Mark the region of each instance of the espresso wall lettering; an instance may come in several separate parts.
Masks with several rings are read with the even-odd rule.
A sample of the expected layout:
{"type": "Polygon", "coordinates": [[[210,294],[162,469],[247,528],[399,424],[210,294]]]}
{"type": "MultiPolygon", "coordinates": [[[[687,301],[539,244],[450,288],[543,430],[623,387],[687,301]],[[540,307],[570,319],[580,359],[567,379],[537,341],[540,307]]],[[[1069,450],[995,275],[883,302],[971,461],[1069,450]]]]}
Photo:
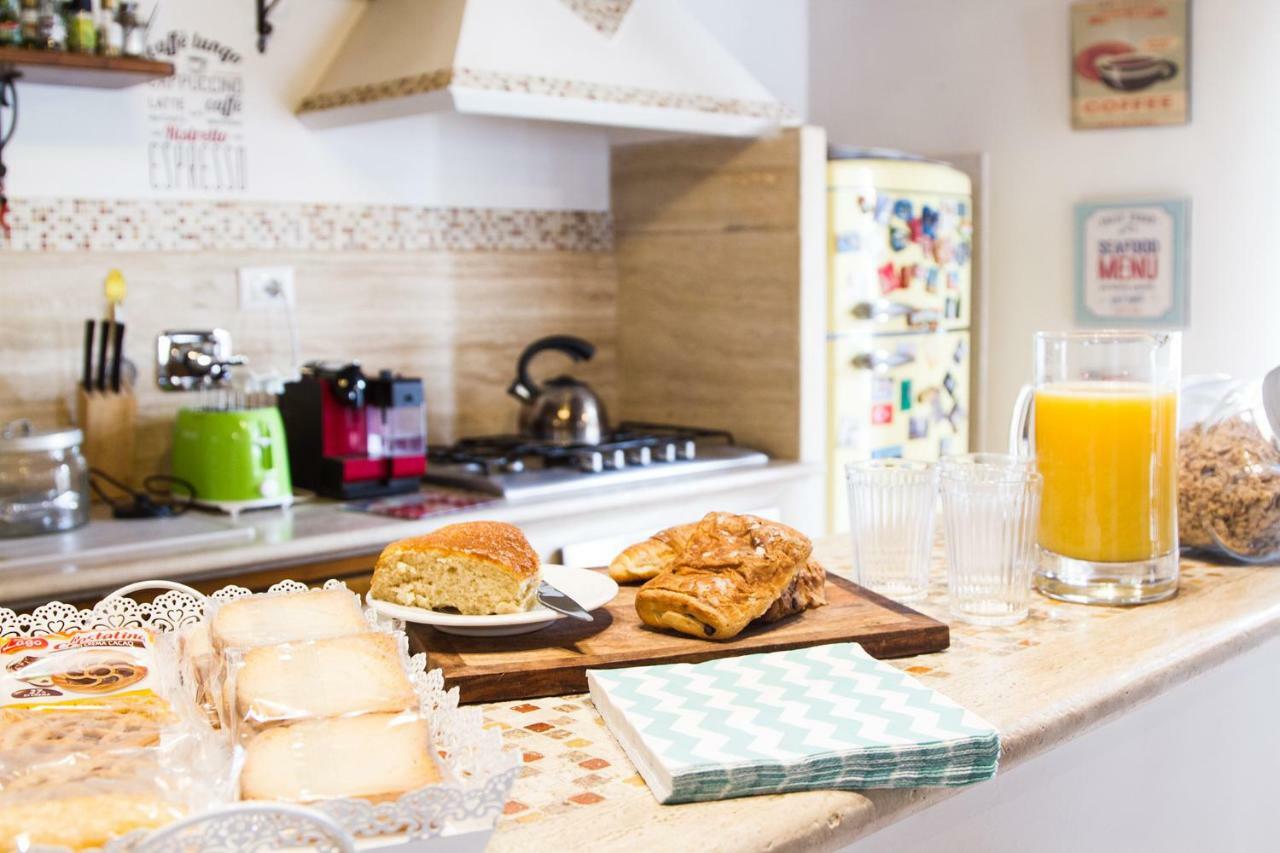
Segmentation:
{"type": "Polygon", "coordinates": [[[233,47],[195,31],[171,30],[149,46],[153,56],[174,62],[178,72],[172,77],[150,83],[147,98],[148,143],[146,155],[149,184],[153,190],[164,191],[238,194],[248,190],[248,160],[244,129],[244,77],[241,67],[243,55],[233,47]]]}

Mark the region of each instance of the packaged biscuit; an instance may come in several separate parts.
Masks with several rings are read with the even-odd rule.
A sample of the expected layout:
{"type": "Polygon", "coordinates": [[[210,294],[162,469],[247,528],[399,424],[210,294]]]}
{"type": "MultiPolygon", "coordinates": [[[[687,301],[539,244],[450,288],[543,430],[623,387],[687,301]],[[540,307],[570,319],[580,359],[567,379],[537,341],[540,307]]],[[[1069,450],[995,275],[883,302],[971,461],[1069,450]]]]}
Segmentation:
{"type": "Polygon", "coordinates": [[[93,848],[122,833],[165,825],[175,819],[232,799],[233,792],[229,745],[217,737],[179,687],[176,637],[139,628],[93,630],[0,640],[0,849],[25,849],[38,844],[93,848]]]}
{"type": "Polygon", "coordinates": [[[234,651],[227,654],[228,704],[238,734],[289,721],[370,713],[407,711],[418,706],[418,698],[408,676],[407,638],[401,633],[368,631],[347,636],[256,647],[243,652],[234,651]]]}
{"type": "Polygon", "coordinates": [[[369,628],[359,597],[345,587],[253,595],[217,605],[209,614],[212,647],[219,652],[290,642],[342,636],[365,631],[369,628]]]}
{"type": "Polygon", "coordinates": [[[239,795],[246,800],[260,799],[305,802],[341,797],[357,797],[377,801],[391,800],[403,793],[441,782],[445,778],[435,758],[428,721],[415,711],[312,719],[271,727],[255,734],[245,745],[239,795]]]}
{"type": "Polygon", "coordinates": [[[192,777],[170,763],[159,749],[135,749],[91,754],[73,753],[43,763],[17,764],[9,770],[0,793],[0,849],[28,849],[37,845],[68,847],[74,850],[99,847],[114,838],[136,830],[161,827],[202,807],[204,796],[192,783],[192,777]]]}

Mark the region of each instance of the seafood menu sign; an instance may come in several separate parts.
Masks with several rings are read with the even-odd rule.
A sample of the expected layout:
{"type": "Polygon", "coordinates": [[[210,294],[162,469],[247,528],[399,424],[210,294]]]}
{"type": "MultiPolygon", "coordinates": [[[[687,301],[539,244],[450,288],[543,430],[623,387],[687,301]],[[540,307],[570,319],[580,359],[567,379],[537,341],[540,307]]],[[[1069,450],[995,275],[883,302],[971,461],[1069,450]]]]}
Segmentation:
{"type": "Polygon", "coordinates": [[[1084,325],[1139,325],[1169,327],[1187,324],[1187,245],[1188,203],[1185,199],[1153,202],[1078,205],[1076,213],[1077,271],[1076,321],[1084,325]]]}
{"type": "Polygon", "coordinates": [[[148,129],[147,168],[151,190],[213,194],[239,194],[247,190],[247,148],[245,143],[243,54],[223,42],[196,31],[171,30],[148,45],[151,57],[175,63],[175,75],[147,85],[146,105],[148,129]]]}
{"type": "Polygon", "coordinates": [[[1074,3],[1071,8],[1073,126],[1078,129],[1185,124],[1189,118],[1189,0],[1096,0],[1074,3]]]}

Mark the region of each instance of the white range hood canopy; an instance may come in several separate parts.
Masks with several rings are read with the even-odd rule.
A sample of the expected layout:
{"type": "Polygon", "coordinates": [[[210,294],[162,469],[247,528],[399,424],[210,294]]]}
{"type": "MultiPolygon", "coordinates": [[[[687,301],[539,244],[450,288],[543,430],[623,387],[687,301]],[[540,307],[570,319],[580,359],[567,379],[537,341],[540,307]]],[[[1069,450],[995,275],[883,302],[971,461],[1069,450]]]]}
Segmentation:
{"type": "Polygon", "coordinates": [[[725,136],[756,136],[796,122],[788,109],[775,98],[675,0],[368,0],[367,7],[313,93],[304,99],[297,112],[314,127],[345,125],[408,115],[444,111],[725,136]]]}

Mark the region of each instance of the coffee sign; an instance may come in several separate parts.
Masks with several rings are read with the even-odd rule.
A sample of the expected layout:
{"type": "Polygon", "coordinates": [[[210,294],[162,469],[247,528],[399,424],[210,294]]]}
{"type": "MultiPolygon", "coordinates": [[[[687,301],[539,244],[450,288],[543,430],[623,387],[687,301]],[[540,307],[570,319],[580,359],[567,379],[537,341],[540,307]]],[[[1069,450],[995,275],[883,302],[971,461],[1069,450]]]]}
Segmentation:
{"type": "Polygon", "coordinates": [[[1084,325],[1108,325],[1174,327],[1187,325],[1187,250],[1188,202],[1180,200],[1131,203],[1079,204],[1076,213],[1077,244],[1076,307],[1077,321],[1084,325]]]}
{"type": "Polygon", "coordinates": [[[1186,124],[1189,119],[1189,0],[1097,0],[1076,3],[1071,6],[1073,126],[1078,129],[1186,124]]]}

